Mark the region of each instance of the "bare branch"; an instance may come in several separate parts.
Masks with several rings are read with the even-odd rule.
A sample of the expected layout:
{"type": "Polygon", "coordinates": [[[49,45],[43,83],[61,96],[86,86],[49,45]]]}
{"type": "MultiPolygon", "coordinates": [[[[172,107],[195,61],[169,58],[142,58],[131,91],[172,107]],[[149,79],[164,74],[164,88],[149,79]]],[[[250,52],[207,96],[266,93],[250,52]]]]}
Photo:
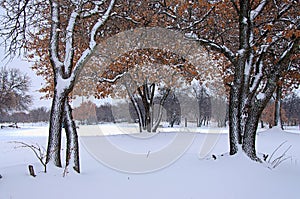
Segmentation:
{"type": "Polygon", "coordinates": [[[215,6],[214,6],[208,10],[203,16],[202,18],[193,22],[187,27],[182,29],[182,30],[189,29],[193,27],[198,24],[202,23],[206,18],[207,20],[207,18],[215,8],[215,6]]]}
{"type": "Polygon", "coordinates": [[[30,32],[34,31],[36,27],[40,25],[38,22],[44,19],[42,14],[37,12],[37,9],[43,9],[47,3],[40,1],[33,1],[25,0],[15,1],[3,0],[1,5],[5,12],[5,14],[1,16],[0,29],[0,35],[3,39],[4,42],[1,44],[5,46],[6,53],[5,58],[13,59],[16,56],[20,56],[25,50],[26,45],[30,37],[30,32]]]}

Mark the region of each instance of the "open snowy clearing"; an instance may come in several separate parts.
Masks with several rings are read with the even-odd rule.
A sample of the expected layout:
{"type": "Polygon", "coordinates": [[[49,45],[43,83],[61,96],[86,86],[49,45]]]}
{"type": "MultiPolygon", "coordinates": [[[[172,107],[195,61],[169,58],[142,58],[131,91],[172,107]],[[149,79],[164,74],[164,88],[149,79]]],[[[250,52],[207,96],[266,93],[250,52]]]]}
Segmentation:
{"type": "Polygon", "coordinates": [[[23,126],[19,129],[0,129],[0,173],[2,177],[0,181],[0,199],[7,199],[70,198],[74,199],[87,198],[158,198],[176,198],[180,199],[203,198],[250,198],[283,198],[296,199],[300,198],[300,132],[297,127],[282,131],[277,128],[266,130],[261,130],[257,137],[257,149],[260,155],[265,154],[271,154],[280,144],[284,143],[273,156],[272,161],[282,155],[289,146],[292,146],[285,154],[288,159],[279,164],[276,168],[270,169],[272,163],[259,164],[250,160],[242,154],[230,158],[226,153],[228,149],[228,137],[226,129],[216,129],[210,128],[198,129],[201,133],[195,133],[196,128],[187,129],[183,128],[162,128],[158,134],[151,134],[111,135],[131,132],[135,132],[135,127],[126,125],[103,124],[99,126],[87,126],[79,128],[82,174],[75,174],[70,167],[67,176],[63,177],[64,169],[59,169],[48,165],[48,173],[43,173],[43,168],[29,148],[14,148],[19,145],[11,141],[19,141],[31,144],[37,143],[45,148],[47,140],[47,126],[23,126]],[[28,170],[29,163],[33,165],[37,176],[35,178],[29,175],[28,170]],[[98,136],[104,133],[108,136],[98,136]]]}

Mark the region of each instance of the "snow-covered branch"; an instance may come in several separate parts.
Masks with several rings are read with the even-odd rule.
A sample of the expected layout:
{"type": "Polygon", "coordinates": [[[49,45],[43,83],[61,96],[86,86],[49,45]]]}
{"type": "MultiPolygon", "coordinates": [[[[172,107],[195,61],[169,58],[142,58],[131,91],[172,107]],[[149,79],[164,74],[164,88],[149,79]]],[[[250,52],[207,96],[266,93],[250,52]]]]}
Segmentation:
{"type": "Polygon", "coordinates": [[[141,22],[137,21],[131,17],[129,16],[124,16],[119,14],[115,12],[110,15],[118,18],[120,18],[125,19],[135,24],[141,24],[139,23],[141,22]]]}
{"type": "Polygon", "coordinates": [[[116,75],[113,79],[105,78],[101,77],[99,80],[99,82],[103,82],[114,83],[115,82],[126,74],[126,72],[124,72],[124,73],[116,75]]]}
{"type": "Polygon", "coordinates": [[[162,11],[161,14],[164,14],[173,19],[177,19],[177,16],[166,11],[162,11]]]}
{"type": "MultiPolygon", "coordinates": [[[[264,92],[262,93],[266,96],[272,96],[276,87],[276,83],[278,80],[280,75],[279,75],[280,73],[288,68],[288,63],[284,63],[289,60],[290,57],[294,52],[298,47],[299,49],[300,38],[298,38],[294,41],[292,41],[288,43],[288,45],[281,55],[278,61],[275,66],[277,69],[275,72],[271,73],[266,84],[265,85],[263,90],[264,92]]],[[[263,98],[256,98],[261,101],[266,100],[263,98]]]]}
{"type": "Polygon", "coordinates": [[[79,15],[78,11],[76,8],[71,14],[68,25],[66,29],[66,40],[65,55],[64,62],[65,70],[68,70],[68,74],[71,69],[71,64],[72,66],[74,52],[73,45],[74,29],[76,22],[76,20],[79,15]]]}
{"type": "Polygon", "coordinates": [[[257,88],[258,88],[263,76],[263,65],[262,60],[259,60],[258,64],[257,62],[258,66],[258,71],[257,69],[256,74],[253,78],[253,82],[250,88],[250,93],[251,93],[257,90],[257,88]]]}
{"type": "Polygon", "coordinates": [[[83,12],[82,17],[84,18],[92,16],[100,12],[99,8],[105,1],[106,0],[102,0],[100,1],[94,1],[93,4],[94,2],[94,7],[93,9],[83,10],[82,14],[83,12]]]}
{"type": "Polygon", "coordinates": [[[115,3],[115,0],[111,0],[109,5],[106,11],[101,18],[99,18],[95,25],[93,27],[91,31],[90,42],[89,47],[91,50],[96,46],[96,42],[95,40],[96,34],[98,30],[106,21],[110,15],[112,9],[115,3]]]}
{"type": "Polygon", "coordinates": [[[286,58],[287,60],[287,55],[288,57],[290,53],[294,47],[299,45],[299,38],[295,41],[297,42],[292,41],[288,43],[287,49],[282,53],[279,59],[278,63],[281,63],[285,61],[286,58]]]}
{"type": "Polygon", "coordinates": [[[199,41],[202,44],[208,46],[217,51],[223,54],[233,63],[235,62],[235,55],[230,49],[223,45],[220,45],[212,41],[202,38],[198,38],[195,40],[199,41]]]}
{"type": "Polygon", "coordinates": [[[268,1],[266,0],[261,0],[261,1],[257,7],[253,10],[250,12],[250,20],[252,21],[262,12],[266,5],[268,1]]]}
{"type": "Polygon", "coordinates": [[[89,48],[88,48],[83,52],[81,56],[77,62],[75,66],[71,77],[72,81],[75,81],[77,78],[84,64],[87,60],[89,56],[93,53],[96,47],[96,34],[98,30],[102,27],[109,17],[115,2],[115,0],[111,0],[109,5],[105,13],[104,13],[102,17],[100,17],[93,27],[91,31],[90,36],[89,48]]]}
{"type": "Polygon", "coordinates": [[[59,25],[59,4],[58,6],[57,2],[53,1],[51,5],[51,17],[52,21],[50,37],[50,58],[53,63],[54,68],[57,70],[62,67],[63,63],[59,60],[58,53],[58,46],[59,30],[60,32],[59,25]]]}
{"type": "Polygon", "coordinates": [[[288,4],[289,5],[285,5],[282,10],[280,10],[278,15],[281,16],[285,13],[290,9],[292,5],[288,4]]]}

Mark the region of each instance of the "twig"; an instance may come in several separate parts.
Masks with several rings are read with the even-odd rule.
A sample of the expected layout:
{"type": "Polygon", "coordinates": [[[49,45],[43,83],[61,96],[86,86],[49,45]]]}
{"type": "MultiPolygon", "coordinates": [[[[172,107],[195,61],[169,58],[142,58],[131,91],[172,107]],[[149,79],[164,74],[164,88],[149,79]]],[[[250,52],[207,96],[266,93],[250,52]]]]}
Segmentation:
{"type": "Polygon", "coordinates": [[[281,159],[285,156],[286,156],[287,151],[289,151],[289,149],[293,146],[290,145],[284,152],[283,154],[272,161],[271,165],[273,165],[273,168],[276,168],[279,164],[288,159],[292,157],[291,156],[287,157],[283,159],[281,159]]]}
{"type": "Polygon", "coordinates": [[[279,145],[273,152],[270,157],[268,161],[269,164],[271,160],[274,155],[279,149],[282,145],[283,147],[283,143],[284,144],[288,141],[285,141],[279,145]]]}
{"type": "MultiPolygon", "coordinates": [[[[287,141],[285,141],[282,143],[276,148],[268,159],[267,163],[269,164],[268,168],[273,168],[273,169],[280,165],[283,162],[291,158],[292,158],[292,156],[288,156],[287,158],[286,154],[290,149],[292,146],[291,144],[281,155],[276,158],[273,159],[273,157],[276,153],[287,141]]],[[[266,162],[267,158],[267,156],[265,160],[266,162]]]]}

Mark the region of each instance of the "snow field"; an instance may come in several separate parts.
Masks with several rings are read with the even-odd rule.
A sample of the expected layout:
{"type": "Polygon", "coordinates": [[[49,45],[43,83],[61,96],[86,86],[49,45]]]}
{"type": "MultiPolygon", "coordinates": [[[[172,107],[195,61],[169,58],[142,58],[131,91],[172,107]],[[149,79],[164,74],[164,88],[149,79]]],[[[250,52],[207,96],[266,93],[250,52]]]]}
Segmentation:
{"type": "MultiPolygon", "coordinates": [[[[70,167],[65,178],[63,175],[64,169],[59,169],[49,164],[47,174],[42,172],[43,168],[29,148],[14,148],[18,145],[10,141],[20,141],[30,144],[37,143],[42,146],[46,146],[47,140],[47,126],[41,127],[26,127],[19,129],[10,129],[0,130],[0,173],[2,177],[0,181],[0,199],[49,198],[131,198],[176,198],[180,199],[187,198],[213,198],[217,199],[254,198],[283,198],[296,199],[300,198],[299,186],[300,182],[300,134],[297,128],[287,130],[294,133],[288,133],[276,128],[260,132],[257,137],[257,149],[260,155],[264,153],[270,155],[281,143],[285,142],[274,156],[275,158],[281,155],[287,147],[292,146],[287,152],[287,157],[291,157],[274,169],[267,168],[268,164],[259,164],[251,161],[241,153],[233,157],[227,156],[228,146],[228,135],[224,133],[216,134],[195,133],[190,146],[180,158],[169,165],[164,165],[153,172],[135,174],[117,170],[101,163],[89,150],[83,138],[80,136],[81,174],[75,174],[70,167]],[[34,165],[37,177],[28,176],[28,164],[34,165]],[[216,160],[212,159],[212,155],[216,156],[216,160]]],[[[96,136],[100,139],[106,139],[122,150],[132,153],[145,154],[145,160],[153,158],[152,153],[157,152],[170,145],[176,137],[176,132],[163,132],[147,137],[139,137],[135,134],[131,135],[96,136]]],[[[91,130],[80,127],[78,132],[87,130],[91,135],[84,136],[90,140],[95,134],[91,130]]],[[[105,124],[105,130],[110,130],[111,135],[114,131],[114,125],[105,124]]],[[[110,155],[110,150],[104,152],[110,155]]],[[[100,147],[99,149],[106,150],[100,147]]]]}

